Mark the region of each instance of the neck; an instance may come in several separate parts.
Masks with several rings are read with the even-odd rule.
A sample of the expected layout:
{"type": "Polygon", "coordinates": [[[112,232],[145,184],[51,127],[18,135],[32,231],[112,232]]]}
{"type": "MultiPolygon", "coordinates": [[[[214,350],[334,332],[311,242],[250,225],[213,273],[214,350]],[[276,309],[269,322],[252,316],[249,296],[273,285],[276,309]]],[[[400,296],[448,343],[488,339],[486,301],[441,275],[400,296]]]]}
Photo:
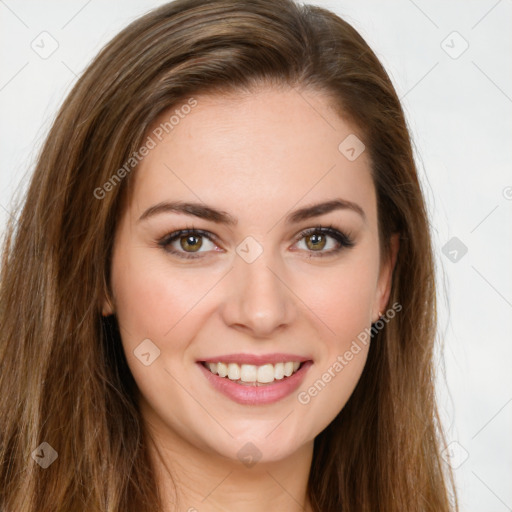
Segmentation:
{"type": "Polygon", "coordinates": [[[303,445],[288,457],[278,460],[265,460],[264,453],[261,460],[252,465],[228,458],[208,448],[198,447],[169,429],[164,431],[151,421],[146,421],[146,430],[151,459],[154,467],[158,486],[162,499],[164,512],[228,512],[242,510],[246,512],[314,512],[307,497],[307,487],[313,452],[313,441],[303,445]]]}

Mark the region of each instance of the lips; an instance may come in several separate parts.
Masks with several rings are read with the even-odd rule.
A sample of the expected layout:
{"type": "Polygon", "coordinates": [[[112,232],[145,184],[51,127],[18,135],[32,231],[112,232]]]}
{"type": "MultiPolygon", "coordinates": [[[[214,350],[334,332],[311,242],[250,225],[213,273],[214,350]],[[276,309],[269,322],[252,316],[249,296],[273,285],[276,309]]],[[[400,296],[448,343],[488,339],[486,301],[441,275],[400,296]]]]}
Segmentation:
{"type": "Polygon", "coordinates": [[[236,355],[232,354],[209,358],[196,363],[202,374],[213,388],[237,403],[244,405],[261,405],[273,403],[283,399],[288,396],[299,387],[313,363],[311,359],[291,354],[275,354],[264,356],[244,355],[240,354],[236,355]],[[232,380],[226,376],[215,375],[208,367],[208,363],[217,364],[219,361],[223,363],[236,363],[231,366],[242,365],[263,366],[268,365],[272,362],[276,364],[292,361],[300,362],[299,368],[289,376],[284,376],[278,380],[273,380],[268,383],[252,382],[244,382],[240,379],[232,380]]]}
{"type": "Polygon", "coordinates": [[[246,364],[258,366],[261,366],[265,364],[274,364],[279,363],[294,362],[296,361],[300,363],[312,360],[312,356],[303,356],[295,354],[283,353],[276,353],[263,355],[259,355],[238,353],[239,354],[234,354],[220,355],[199,360],[198,362],[207,363],[215,363],[222,362],[227,364],[230,363],[236,363],[239,365],[246,364]]]}

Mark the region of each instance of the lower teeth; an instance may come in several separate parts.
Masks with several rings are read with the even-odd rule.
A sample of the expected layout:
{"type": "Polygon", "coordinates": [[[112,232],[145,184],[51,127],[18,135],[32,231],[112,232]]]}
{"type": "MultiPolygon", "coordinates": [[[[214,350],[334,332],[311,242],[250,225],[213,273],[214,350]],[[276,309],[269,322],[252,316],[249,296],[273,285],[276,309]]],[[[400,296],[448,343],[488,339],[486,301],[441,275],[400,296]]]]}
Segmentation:
{"type": "Polygon", "coordinates": [[[231,381],[233,382],[240,385],[247,386],[256,386],[254,387],[266,386],[275,382],[275,380],[269,383],[251,382],[244,382],[240,380],[236,381],[231,381]]]}
{"type": "Polygon", "coordinates": [[[230,379],[227,377],[221,377],[229,380],[234,383],[245,386],[255,386],[253,387],[267,386],[287,379],[290,377],[285,376],[281,379],[275,379],[271,382],[267,383],[261,383],[257,381],[255,382],[245,382],[240,379],[235,381],[230,379]]]}

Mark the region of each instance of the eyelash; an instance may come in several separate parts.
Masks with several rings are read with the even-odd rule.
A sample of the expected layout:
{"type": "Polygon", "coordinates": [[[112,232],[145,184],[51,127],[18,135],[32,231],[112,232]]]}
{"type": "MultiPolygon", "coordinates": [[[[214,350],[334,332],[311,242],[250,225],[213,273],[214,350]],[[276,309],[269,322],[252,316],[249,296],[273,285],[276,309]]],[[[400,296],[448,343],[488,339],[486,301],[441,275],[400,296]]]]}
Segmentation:
{"type": "MultiPolygon", "coordinates": [[[[311,257],[323,257],[335,254],[345,248],[349,248],[355,245],[351,237],[335,228],[331,225],[326,226],[318,226],[304,230],[296,238],[294,244],[306,237],[318,233],[330,236],[338,242],[339,246],[326,252],[321,252],[311,251],[311,257]]],[[[206,238],[215,244],[215,238],[205,231],[191,227],[170,233],[161,238],[157,243],[161,247],[166,251],[181,258],[188,259],[196,259],[201,258],[200,253],[189,253],[168,249],[171,243],[187,235],[197,235],[206,238]]]]}

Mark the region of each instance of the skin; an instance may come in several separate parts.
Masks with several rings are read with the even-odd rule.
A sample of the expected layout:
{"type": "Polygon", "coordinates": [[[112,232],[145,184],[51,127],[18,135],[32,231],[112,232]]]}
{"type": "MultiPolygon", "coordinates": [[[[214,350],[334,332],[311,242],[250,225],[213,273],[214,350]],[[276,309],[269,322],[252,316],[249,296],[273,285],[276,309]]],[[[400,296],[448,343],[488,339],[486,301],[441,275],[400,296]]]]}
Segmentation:
{"type": "Polygon", "coordinates": [[[333,111],[323,93],[261,87],[250,94],[195,96],[199,104],[143,159],[135,175],[131,197],[118,225],[112,263],[112,299],[104,301],[103,315],[116,314],[127,360],[140,391],[139,402],[145,425],[154,442],[151,451],[167,510],[211,512],[243,510],[247,512],[313,510],[305,497],[315,437],[333,420],[346,403],[363,371],[368,351],[368,344],[307,404],[298,403],[297,394],[309,388],[347,350],[360,333],[386,309],[399,240],[393,238],[391,257],[380,261],[376,198],[367,151],[351,162],[337,149],[341,141],[358,131],[333,111]],[[240,405],[216,391],[202,374],[195,361],[233,352],[260,354],[284,352],[307,356],[314,361],[298,391],[275,403],[266,405],[240,405]],[[237,226],[227,226],[181,213],[166,212],[139,221],[140,216],[152,205],[171,200],[202,202],[231,214],[238,219],[237,226]],[[297,208],[338,198],[357,203],[364,211],[365,217],[350,209],[338,210],[294,224],[285,224],[284,217],[297,208]],[[199,237],[202,247],[186,245],[187,235],[170,244],[177,251],[199,255],[199,259],[184,259],[167,251],[157,243],[166,234],[192,227],[216,235],[217,241],[199,237]],[[320,243],[310,236],[298,239],[302,230],[321,226],[334,228],[350,235],[355,245],[321,257],[340,244],[329,236],[320,243]],[[236,247],[250,235],[264,248],[262,254],[250,264],[236,253],[236,247]],[[132,352],[148,337],[160,349],[160,356],[147,367],[132,352]],[[251,468],[242,464],[236,453],[249,441],[261,451],[261,459],[251,468]],[[180,501],[176,504],[169,472],[173,475],[180,501]]]}

